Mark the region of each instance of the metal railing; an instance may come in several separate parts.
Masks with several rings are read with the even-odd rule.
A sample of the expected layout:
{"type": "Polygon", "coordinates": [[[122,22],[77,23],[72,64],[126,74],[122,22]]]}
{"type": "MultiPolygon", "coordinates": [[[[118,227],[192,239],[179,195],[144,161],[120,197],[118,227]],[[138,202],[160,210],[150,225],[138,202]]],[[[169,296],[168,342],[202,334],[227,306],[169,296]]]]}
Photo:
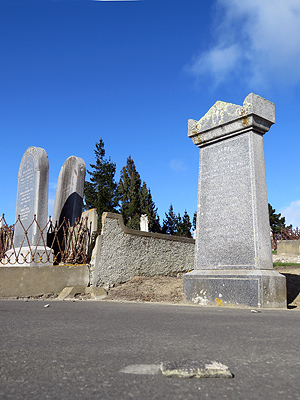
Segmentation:
{"type": "Polygon", "coordinates": [[[69,221],[64,220],[59,226],[54,225],[50,217],[47,223],[44,227],[40,226],[35,215],[29,226],[25,227],[21,220],[20,215],[14,224],[10,226],[6,223],[4,213],[0,219],[0,266],[25,265],[33,262],[41,265],[49,262],[55,265],[62,264],[87,264],[90,260],[91,247],[93,240],[92,234],[88,226],[87,218],[78,220],[72,227],[69,221]],[[14,243],[14,235],[16,228],[23,233],[23,239],[17,244],[14,243]],[[30,244],[29,233],[29,229],[33,229],[37,232],[35,244],[30,244]]]}

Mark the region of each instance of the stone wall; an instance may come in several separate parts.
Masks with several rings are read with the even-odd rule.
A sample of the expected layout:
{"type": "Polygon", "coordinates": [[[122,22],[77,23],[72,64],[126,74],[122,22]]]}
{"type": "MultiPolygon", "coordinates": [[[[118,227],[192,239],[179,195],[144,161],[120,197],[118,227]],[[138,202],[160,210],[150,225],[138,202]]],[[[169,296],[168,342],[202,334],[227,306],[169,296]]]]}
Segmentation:
{"type": "Polygon", "coordinates": [[[162,275],[174,275],[178,273],[192,271],[194,264],[194,251],[195,241],[192,239],[175,236],[131,230],[125,227],[121,214],[104,213],[102,217],[102,233],[97,239],[92,258],[92,282],[93,286],[100,286],[104,284],[112,285],[118,283],[125,282],[137,275],[147,276],[162,275]]]}

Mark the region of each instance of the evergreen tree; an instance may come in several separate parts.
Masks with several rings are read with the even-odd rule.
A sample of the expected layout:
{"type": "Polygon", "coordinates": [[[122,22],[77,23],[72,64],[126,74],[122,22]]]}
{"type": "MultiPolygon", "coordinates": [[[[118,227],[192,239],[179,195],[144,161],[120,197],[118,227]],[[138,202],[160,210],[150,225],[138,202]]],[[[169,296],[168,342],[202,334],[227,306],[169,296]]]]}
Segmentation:
{"type": "Polygon", "coordinates": [[[120,206],[120,210],[124,220],[125,225],[132,229],[140,230],[140,218],[142,214],[147,214],[148,218],[148,226],[150,232],[160,232],[159,218],[157,214],[157,209],[153,201],[150,189],[148,189],[146,183],[141,184],[141,178],[130,155],[127,159],[126,166],[122,168],[118,190],[121,205],[120,206]]]}
{"type": "Polygon", "coordinates": [[[171,204],[169,208],[168,213],[165,213],[166,218],[163,221],[163,223],[162,232],[167,234],[174,235],[176,234],[177,230],[177,218],[174,212],[172,204],[171,204]]]}
{"type": "Polygon", "coordinates": [[[192,238],[191,231],[192,225],[190,221],[190,218],[186,210],[183,217],[182,218],[180,213],[178,213],[176,217],[176,214],[174,212],[172,204],[171,203],[168,213],[165,213],[166,218],[163,221],[162,233],[192,238]]]}
{"type": "Polygon", "coordinates": [[[180,213],[178,213],[177,222],[177,235],[186,237],[190,238],[192,237],[191,232],[192,225],[190,221],[190,218],[186,210],[185,211],[184,215],[181,219],[180,213]]]}
{"type": "Polygon", "coordinates": [[[118,187],[118,192],[121,204],[120,209],[122,215],[124,220],[125,225],[132,229],[139,230],[139,224],[141,212],[141,181],[140,176],[136,169],[134,162],[130,155],[127,159],[126,166],[122,167],[120,179],[118,187]]]}
{"type": "Polygon", "coordinates": [[[118,204],[117,185],[114,178],[116,170],[116,164],[111,161],[110,156],[107,160],[105,157],[104,141],[100,137],[99,143],[96,143],[94,152],[96,160],[96,164],[90,164],[92,171],[87,171],[90,176],[90,182],[86,181],[84,190],[85,204],[86,209],[96,208],[98,213],[99,221],[99,225],[101,225],[102,212],[116,212],[118,204]]]}
{"type": "Polygon", "coordinates": [[[149,231],[152,232],[161,232],[161,229],[159,221],[159,217],[157,213],[157,209],[153,200],[152,197],[150,189],[148,189],[146,184],[144,181],[143,184],[141,188],[141,214],[146,214],[148,217],[148,223],[149,231]]]}
{"type": "MultiPolygon", "coordinates": [[[[281,213],[277,214],[275,213],[275,209],[269,204],[268,203],[269,210],[269,214],[270,226],[273,234],[280,233],[281,231],[281,229],[283,229],[286,227],[285,222],[285,217],[281,217],[281,213]]],[[[291,225],[287,227],[289,228],[293,227],[291,225]]]]}

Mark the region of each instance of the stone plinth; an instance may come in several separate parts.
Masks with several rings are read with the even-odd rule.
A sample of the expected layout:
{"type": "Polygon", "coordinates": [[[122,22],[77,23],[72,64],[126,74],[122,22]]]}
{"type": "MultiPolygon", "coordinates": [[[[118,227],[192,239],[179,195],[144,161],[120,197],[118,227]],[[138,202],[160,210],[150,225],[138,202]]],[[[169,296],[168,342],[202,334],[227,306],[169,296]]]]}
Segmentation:
{"type": "Polygon", "coordinates": [[[243,106],[218,101],[200,121],[189,120],[189,136],[200,149],[200,157],[195,260],[194,271],[184,276],[184,295],[186,300],[203,305],[224,305],[252,307],[286,307],[286,290],[285,277],[273,270],[265,170],[263,142],[263,135],[275,121],[275,113],[274,104],[252,93],[246,97],[243,106]]]}

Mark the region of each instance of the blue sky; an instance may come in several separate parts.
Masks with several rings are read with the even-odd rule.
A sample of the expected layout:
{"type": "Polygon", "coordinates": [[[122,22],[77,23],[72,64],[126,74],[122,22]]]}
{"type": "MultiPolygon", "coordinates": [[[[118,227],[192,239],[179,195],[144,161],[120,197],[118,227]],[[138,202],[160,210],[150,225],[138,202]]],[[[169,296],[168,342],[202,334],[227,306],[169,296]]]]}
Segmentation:
{"type": "Polygon", "coordinates": [[[186,208],[191,217],[196,209],[197,197],[199,150],[187,136],[187,119],[200,119],[217,100],[240,104],[249,93],[253,92],[274,102],[276,110],[276,122],[264,137],[265,158],[269,202],[295,226],[300,226],[300,131],[299,127],[300,57],[300,0],[254,0],[247,2],[240,0],[175,0],[107,1],[81,0],[0,0],[0,97],[1,167],[0,212],[4,212],[8,223],[14,222],[18,169],[23,154],[30,145],[45,148],[49,158],[49,215],[53,209],[56,183],[61,166],[69,156],[74,155],[84,159],[88,169],[94,158],[95,143],[103,138],[107,155],[117,164],[117,179],[130,154],[142,178],[150,188],[161,219],[172,202],[175,212],[183,213],[186,208]]]}

